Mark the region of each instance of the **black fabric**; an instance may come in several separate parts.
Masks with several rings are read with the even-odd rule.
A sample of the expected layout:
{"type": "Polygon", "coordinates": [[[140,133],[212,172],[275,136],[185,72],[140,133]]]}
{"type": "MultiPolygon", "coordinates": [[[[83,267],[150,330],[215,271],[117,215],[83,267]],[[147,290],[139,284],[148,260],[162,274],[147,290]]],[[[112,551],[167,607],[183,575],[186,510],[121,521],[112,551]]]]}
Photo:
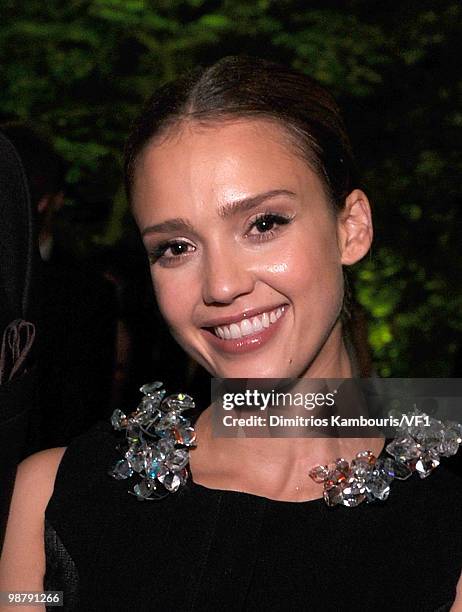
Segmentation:
{"type": "MultiPolygon", "coordinates": [[[[0,345],[5,328],[14,320],[27,320],[29,316],[29,308],[31,300],[31,280],[38,254],[34,248],[33,216],[24,172],[17,154],[10,142],[0,133],[0,345]]],[[[31,367],[30,355],[21,363],[21,371],[16,372],[14,378],[0,384],[0,552],[2,547],[17,463],[27,454],[34,451],[37,420],[38,416],[35,410],[35,373],[31,367]]]]}
{"type": "MultiPolygon", "coordinates": [[[[46,579],[44,582],[44,591],[53,590],[52,586],[56,584],[65,585],[65,591],[63,594],[63,600],[62,612],[70,612],[75,609],[78,601],[78,589],[79,583],[78,574],[75,565],[54,529],[52,525],[45,521],[44,535],[45,539],[46,563],[46,579]]],[[[53,610],[54,606],[47,606],[47,609],[53,610]]]]}
{"type": "Polygon", "coordinates": [[[2,548],[14,481],[18,462],[29,453],[29,449],[33,448],[38,425],[38,416],[33,409],[36,384],[36,371],[32,370],[18,378],[0,386],[0,552],[2,548]]]}
{"type": "MultiPolygon", "coordinates": [[[[109,424],[101,423],[69,445],[59,467],[54,492],[46,510],[46,519],[53,527],[75,566],[79,576],[79,600],[73,610],[149,611],[154,610],[236,611],[241,610],[367,610],[431,612],[449,610],[462,566],[462,479],[451,470],[452,460],[448,459],[425,480],[415,474],[407,481],[394,481],[389,499],[381,504],[328,508],[322,500],[298,503],[276,501],[240,492],[212,490],[190,481],[187,487],[159,501],[140,502],[126,491],[133,486],[133,481],[115,481],[106,472],[120,456],[109,424]]],[[[48,589],[65,590],[67,585],[48,583],[48,589]]]]}
{"type": "Polygon", "coordinates": [[[34,249],[33,216],[25,175],[20,160],[12,144],[0,132],[0,288],[1,305],[0,312],[0,330],[4,328],[13,318],[22,318],[27,319],[30,300],[31,281],[35,256],[34,249]]]}
{"type": "Polygon", "coordinates": [[[107,416],[110,405],[116,331],[117,303],[113,285],[86,264],[77,261],[63,249],[54,247],[52,260],[40,263],[37,276],[37,315],[36,319],[38,363],[38,399],[42,421],[40,432],[40,448],[68,445],[71,439],[85,431],[97,421],[107,416]]]}

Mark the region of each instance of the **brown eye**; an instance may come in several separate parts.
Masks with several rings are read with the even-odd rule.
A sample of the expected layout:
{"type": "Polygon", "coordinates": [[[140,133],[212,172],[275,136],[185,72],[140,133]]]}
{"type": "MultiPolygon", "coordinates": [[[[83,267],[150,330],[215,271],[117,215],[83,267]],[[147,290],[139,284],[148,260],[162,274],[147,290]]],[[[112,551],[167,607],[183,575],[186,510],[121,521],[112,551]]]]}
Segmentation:
{"type": "Polygon", "coordinates": [[[267,216],[267,217],[259,219],[254,225],[258,230],[260,232],[264,232],[268,231],[273,228],[276,222],[274,218],[274,217],[267,216]]]}
{"type": "Polygon", "coordinates": [[[289,224],[293,218],[273,213],[263,213],[251,222],[248,233],[249,236],[255,236],[259,239],[262,239],[267,234],[269,238],[279,230],[278,226],[289,224]],[[251,232],[249,231],[254,228],[258,231],[256,232],[251,232]]]}
{"type": "Polygon", "coordinates": [[[174,256],[185,254],[184,253],[188,251],[187,250],[188,245],[184,243],[175,243],[170,246],[171,251],[174,256]]]}
{"type": "Polygon", "coordinates": [[[169,263],[179,259],[190,252],[188,249],[189,247],[194,248],[190,243],[179,241],[175,241],[173,242],[169,242],[163,243],[154,248],[151,252],[148,253],[148,257],[151,264],[153,264],[159,260],[163,263],[169,263]]]}

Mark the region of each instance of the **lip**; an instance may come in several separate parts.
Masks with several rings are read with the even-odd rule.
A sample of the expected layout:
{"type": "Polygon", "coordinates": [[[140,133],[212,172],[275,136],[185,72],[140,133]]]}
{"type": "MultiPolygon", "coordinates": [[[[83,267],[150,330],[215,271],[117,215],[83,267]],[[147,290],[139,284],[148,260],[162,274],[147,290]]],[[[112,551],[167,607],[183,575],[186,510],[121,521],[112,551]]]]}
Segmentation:
{"type": "Polygon", "coordinates": [[[270,312],[279,308],[283,306],[288,306],[288,303],[278,303],[280,304],[245,310],[235,315],[229,315],[225,317],[221,317],[207,320],[200,327],[205,328],[216,327],[224,325],[229,325],[233,323],[237,323],[243,319],[247,319],[261,314],[265,312],[270,312]]]}
{"type": "MultiPolygon", "coordinates": [[[[201,332],[206,340],[218,351],[233,354],[238,354],[245,353],[256,350],[268,343],[271,339],[279,330],[281,323],[284,319],[289,307],[286,303],[276,307],[276,308],[284,306],[284,309],[280,318],[268,327],[255,334],[236,339],[230,339],[226,340],[219,337],[212,331],[202,328],[201,332]]],[[[232,322],[236,322],[249,316],[254,316],[263,312],[268,312],[265,310],[255,310],[247,312],[252,313],[245,317],[235,318],[232,322]]],[[[226,322],[231,321],[227,317],[226,322]]],[[[209,327],[214,327],[220,324],[217,324],[209,327]]],[[[225,318],[220,320],[225,322],[225,318]]]]}

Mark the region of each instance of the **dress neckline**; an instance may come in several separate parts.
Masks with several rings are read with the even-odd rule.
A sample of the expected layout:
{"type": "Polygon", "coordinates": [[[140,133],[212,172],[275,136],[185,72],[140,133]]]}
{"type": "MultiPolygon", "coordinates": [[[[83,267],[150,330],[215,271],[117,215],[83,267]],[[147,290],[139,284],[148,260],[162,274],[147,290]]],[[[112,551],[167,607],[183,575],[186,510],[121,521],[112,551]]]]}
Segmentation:
{"type": "MultiPolygon", "coordinates": [[[[227,494],[233,496],[239,496],[248,499],[263,500],[268,503],[292,505],[297,505],[301,506],[310,504],[316,506],[314,505],[321,504],[324,508],[325,504],[323,496],[317,498],[306,500],[297,501],[293,500],[280,500],[266,497],[266,496],[244,491],[240,491],[233,489],[226,489],[214,488],[203,485],[194,481],[194,478],[191,470],[189,470],[189,480],[191,488],[198,490],[202,489],[211,494],[227,494]]],[[[390,440],[391,439],[384,438],[384,445],[377,457],[377,459],[386,456],[386,447],[390,440]]],[[[322,491],[322,485],[320,484],[320,491],[322,491]]]]}

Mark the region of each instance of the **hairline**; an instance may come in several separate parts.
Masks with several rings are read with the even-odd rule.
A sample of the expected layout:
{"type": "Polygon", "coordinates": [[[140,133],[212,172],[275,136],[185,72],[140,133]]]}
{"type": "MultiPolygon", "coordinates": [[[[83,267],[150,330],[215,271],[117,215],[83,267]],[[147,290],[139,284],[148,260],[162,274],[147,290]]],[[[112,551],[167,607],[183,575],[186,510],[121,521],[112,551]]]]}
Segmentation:
{"type": "Polygon", "coordinates": [[[164,124],[155,135],[151,136],[136,153],[129,158],[127,178],[127,197],[131,203],[137,163],[148,147],[160,145],[173,138],[180,135],[186,126],[200,127],[205,129],[214,127],[218,124],[227,123],[234,123],[242,121],[263,121],[274,124],[281,132],[284,138],[282,143],[290,153],[302,160],[316,175],[320,179],[323,190],[327,199],[328,208],[335,218],[337,211],[329,186],[328,180],[324,173],[318,157],[319,151],[319,146],[315,140],[292,120],[268,112],[256,111],[244,111],[240,109],[234,113],[229,109],[213,111],[190,111],[175,115],[166,120],[164,124]]]}

